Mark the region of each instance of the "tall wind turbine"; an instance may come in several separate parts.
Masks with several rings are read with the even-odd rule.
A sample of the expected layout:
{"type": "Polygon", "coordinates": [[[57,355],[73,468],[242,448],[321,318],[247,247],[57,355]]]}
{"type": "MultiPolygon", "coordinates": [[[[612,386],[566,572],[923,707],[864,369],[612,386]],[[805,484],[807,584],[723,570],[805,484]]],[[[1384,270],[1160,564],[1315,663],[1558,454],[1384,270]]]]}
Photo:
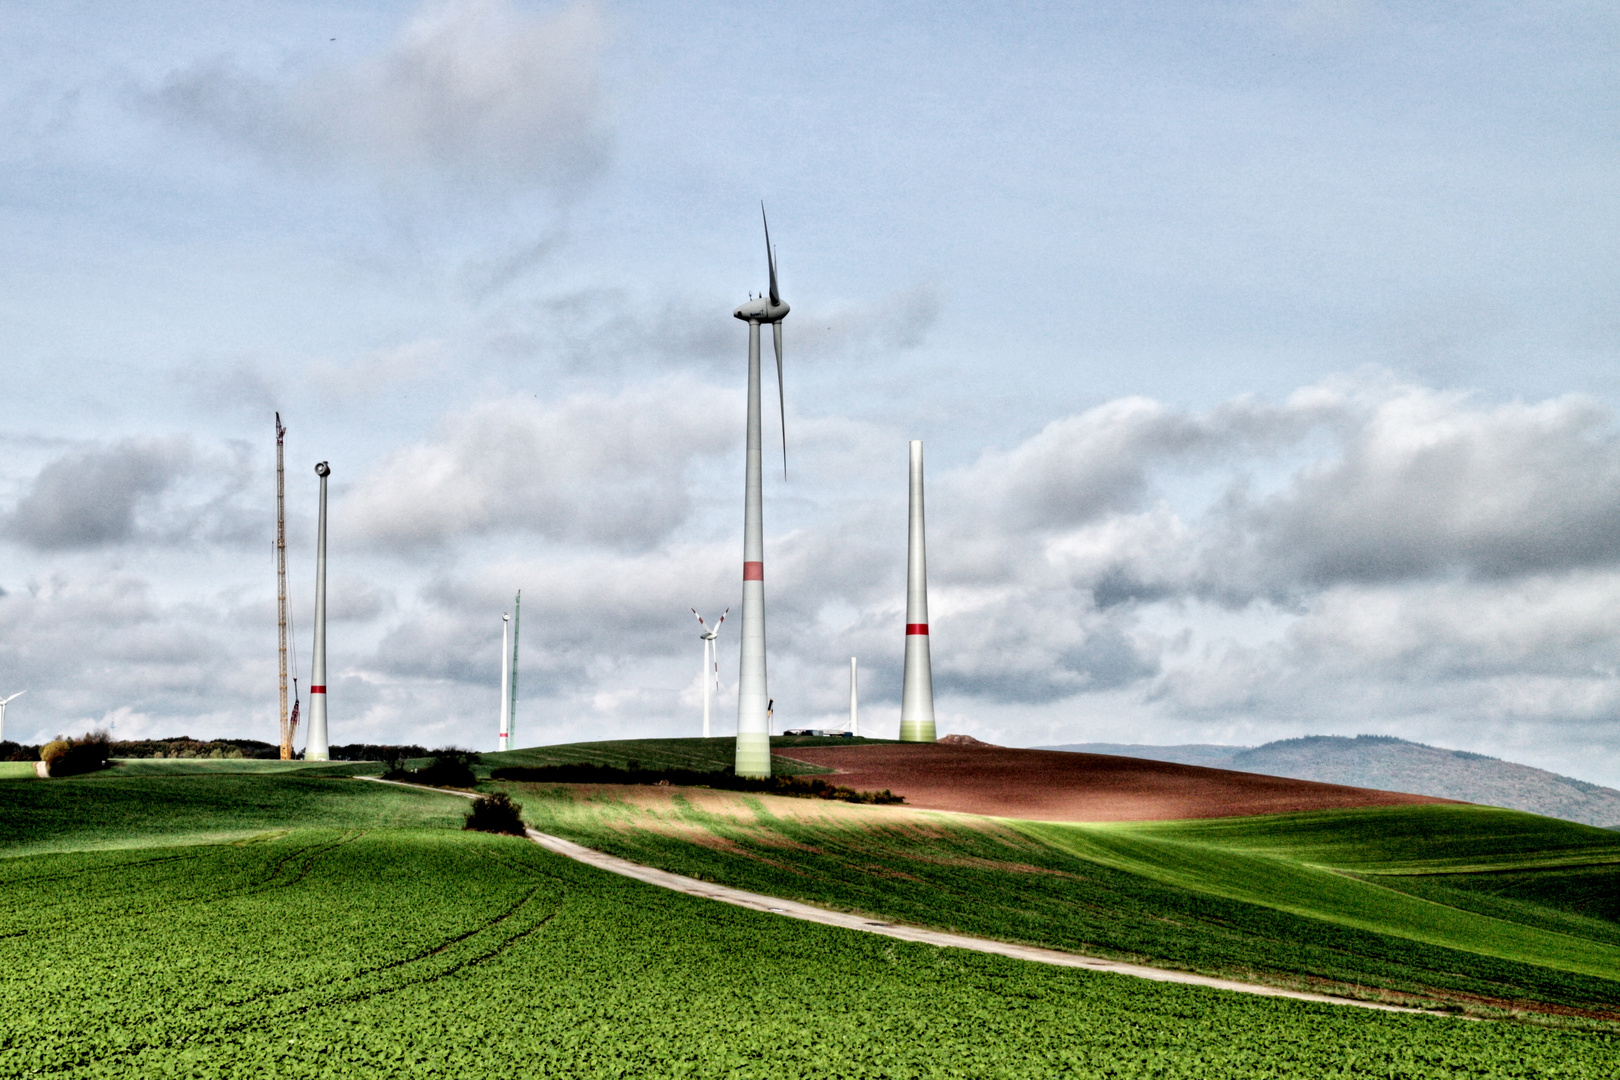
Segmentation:
{"type": "Polygon", "coordinates": [[[312,696],[304,760],[315,761],[329,761],[326,678],[326,574],[328,478],[331,470],[324,460],[314,467],[320,483],[317,546],[317,570],[310,692],[312,696]]]}
{"type": "Polygon", "coordinates": [[[927,595],[923,482],[923,445],[921,441],[910,441],[910,484],[906,628],[900,741],[935,742],[936,734],[932,687],[927,595]]]}
{"type": "Polygon", "coordinates": [[[771,768],[767,711],[769,702],[766,672],[762,507],[760,326],[772,324],[777,368],[783,436],[784,478],[786,474],[785,397],[782,381],[782,321],[791,309],[780,299],[775,258],[762,205],[769,280],[768,294],[755,298],[736,309],[733,316],[749,324],[748,410],[742,614],[735,773],[740,776],[770,777],[771,768]]]}
{"type": "Polygon", "coordinates": [[[27,692],[24,690],[5,698],[0,698],[0,739],[4,739],[4,722],[6,706],[11,701],[27,692]]]}
{"type": "Polygon", "coordinates": [[[708,739],[711,735],[710,717],[711,689],[718,691],[717,636],[729,611],[728,607],[712,629],[708,627],[701,615],[693,607],[692,611],[703,628],[699,638],[704,642],[704,656],[702,673],[703,691],[703,738],[708,739]]]}

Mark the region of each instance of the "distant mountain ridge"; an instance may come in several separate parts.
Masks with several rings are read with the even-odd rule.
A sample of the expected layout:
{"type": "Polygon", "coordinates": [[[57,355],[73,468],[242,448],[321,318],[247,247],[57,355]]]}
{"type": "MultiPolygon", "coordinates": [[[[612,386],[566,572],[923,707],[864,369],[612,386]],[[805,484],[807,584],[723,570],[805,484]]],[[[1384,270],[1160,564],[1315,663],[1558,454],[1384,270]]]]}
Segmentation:
{"type": "Polygon", "coordinates": [[[1257,747],[1190,744],[1176,746],[1100,743],[1070,744],[1042,749],[1126,756],[1439,797],[1522,810],[1560,819],[1605,827],[1620,827],[1620,791],[1480,754],[1435,747],[1390,736],[1360,735],[1354,737],[1312,736],[1276,741],[1257,747]]]}

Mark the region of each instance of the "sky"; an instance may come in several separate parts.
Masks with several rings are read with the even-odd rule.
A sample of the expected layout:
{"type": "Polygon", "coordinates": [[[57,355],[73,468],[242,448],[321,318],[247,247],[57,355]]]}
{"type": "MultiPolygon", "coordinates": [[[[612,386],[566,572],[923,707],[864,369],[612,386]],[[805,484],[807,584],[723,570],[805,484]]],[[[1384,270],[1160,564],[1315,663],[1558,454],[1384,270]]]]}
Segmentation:
{"type": "Polygon", "coordinates": [[[330,740],[495,746],[502,614],[522,589],[519,744],[699,733],[702,645],[692,613],[734,612],[721,634],[717,733],[735,723],[747,330],[730,312],[766,285],[760,202],[769,210],[785,301],[787,474],[765,470],[768,664],[778,726],[839,726],[847,716],[849,657],[860,658],[863,733],[896,731],[903,656],[907,440],[925,441],[932,646],[939,729],[1015,746],[1094,742],[1254,744],[1308,734],[1390,734],[1620,785],[1620,17],[1613,4],[1310,2],[806,5],[478,0],[230,4],[130,2],[0,6],[0,695],[29,691],[7,709],[5,737],[27,742],[104,725],[117,737],[277,737],[274,413],[287,424],[288,543],[296,666],[308,672],[318,460],[330,460],[330,740]]]}

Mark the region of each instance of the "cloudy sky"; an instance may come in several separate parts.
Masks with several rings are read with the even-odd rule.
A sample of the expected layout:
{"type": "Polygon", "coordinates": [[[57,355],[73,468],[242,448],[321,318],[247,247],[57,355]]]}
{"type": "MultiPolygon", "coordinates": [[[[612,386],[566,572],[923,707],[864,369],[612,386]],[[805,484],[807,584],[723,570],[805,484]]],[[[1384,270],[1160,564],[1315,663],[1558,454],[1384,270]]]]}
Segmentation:
{"type": "MultiPolygon", "coordinates": [[[[501,612],[523,588],[521,743],[698,732],[700,644],[689,606],[712,615],[739,602],[746,329],[729,312],[765,283],[758,201],[770,207],[786,299],[788,479],[766,472],[770,688],[786,725],[836,723],[857,654],[868,731],[897,726],[903,631],[906,440],[927,443],[934,656],[940,727],[1015,746],[1077,741],[1253,743],[1309,733],[1385,733],[1512,758],[1600,782],[1620,783],[1620,74],[1620,11],[1608,3],[1387,4],[1358,0],[1046,5],[411,2],[127,3],[0,7],[0,692],[30,691],[9,709],[7,737],[30,740],[105,722],[118,736],[276,736],[273,411],[288,424],[291,581],[300,664],[307,670],[317,459],[332,462],[331,738],[494,745],[501,612]]],[[[735,621],[722,637],[721,732],[734,718],[735,621]]]]}

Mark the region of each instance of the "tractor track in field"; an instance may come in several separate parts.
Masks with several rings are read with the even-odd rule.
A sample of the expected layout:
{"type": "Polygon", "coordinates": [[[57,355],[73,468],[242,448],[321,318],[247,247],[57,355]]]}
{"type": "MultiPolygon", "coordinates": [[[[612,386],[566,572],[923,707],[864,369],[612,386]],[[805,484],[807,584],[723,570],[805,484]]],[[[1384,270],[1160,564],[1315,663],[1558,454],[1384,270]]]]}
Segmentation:
{"type": "MultiPolygon", "coordinates": [[[[1134,976],[1152,981],[1192,985],[1259,995],[1401,1013],[1415,1013],[1455,1017],[1452,1013],[1269,986],[1083,955],[911,926],[832,910],[708,882],[626,860],[556,836],[526,828],[527,837],[542,848],[590,866],[659,887],[760,912],[912,942],[962,949],[1055,966],[1134,976]]],[[[474,799],[478,793],[357,776],[362,780],[474,799]]]]}

